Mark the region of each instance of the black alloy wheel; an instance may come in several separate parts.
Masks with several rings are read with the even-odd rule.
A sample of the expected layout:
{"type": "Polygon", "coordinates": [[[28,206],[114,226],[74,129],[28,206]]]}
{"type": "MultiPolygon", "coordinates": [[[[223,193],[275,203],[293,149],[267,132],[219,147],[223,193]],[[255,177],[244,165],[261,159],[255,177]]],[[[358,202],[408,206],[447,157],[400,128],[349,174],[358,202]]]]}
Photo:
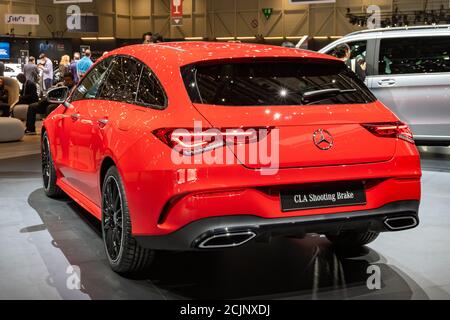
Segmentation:
{"type": "Polygon", "coordinates": [[[117,181],[114,176],[109,176],[105,183],[102,202],[103,202],[102,208],[103,212],[102,219],[102,226],[104,235],[104,239],[107,253],[112,262],[117,262],[121,254],[123,243],[123,205],[121,192],[117,181]]]}
{"type": "Polygon", "coordinates": [[[46,135],[43,137],[42,144],[41,160],[42,162],[42,170],[43,184],[45,189],[47,190],[49,186],[50,178],[50,159],[49,148],[48,139],[46,135]]]}
{"type": "Polygon", "coordinates": [[[122,179],[116,166],[111,166],[108,170],[103,180],[102,191],[102,232],[104,245],[111,268],[116,272],[123,275],[133,275],[148,271],[148,270],[154,259],[154,251],[150,249],[141,247],[132,234],[132,226],[126,194],[122,179]]]}
{"type": "Polygon", "coordinates": [[[44,190],[47,196],[53,198],[60,198],[64,193],[57,184],[57,176],[55,167],[53,161],[50,146],[50,144],[47,132],[44,132],[41,142],[41,160],[42,174],[44,190]]]}

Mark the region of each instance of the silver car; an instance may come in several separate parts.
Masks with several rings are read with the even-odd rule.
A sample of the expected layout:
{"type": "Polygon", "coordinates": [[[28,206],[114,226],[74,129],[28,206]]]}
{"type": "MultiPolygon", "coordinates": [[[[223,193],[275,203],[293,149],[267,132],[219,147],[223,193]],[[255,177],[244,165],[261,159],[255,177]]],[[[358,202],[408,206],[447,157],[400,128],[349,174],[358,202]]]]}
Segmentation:
{"type": "Polygon", "coordinates": [[[333,55],[337,46],[345,43],[351,48],[351,58],[360,61],[365,61],[366,84],[373,93],[401,119],[409,124],[412,128],[417,144],[428,145],[450,145],[450,25],[411,27],[366,30],[352,33],[324,47],[320,52],[333,55]]]}

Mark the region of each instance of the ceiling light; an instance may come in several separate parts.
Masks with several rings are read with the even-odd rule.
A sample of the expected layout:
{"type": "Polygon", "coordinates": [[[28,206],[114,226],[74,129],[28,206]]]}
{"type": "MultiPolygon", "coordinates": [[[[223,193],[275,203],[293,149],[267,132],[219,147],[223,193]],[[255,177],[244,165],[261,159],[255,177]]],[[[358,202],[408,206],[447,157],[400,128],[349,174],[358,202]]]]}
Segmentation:
{"type": "Polygon", "coordinates": [[[223,41],[231,40],[235,40],[235,37],[216,37],[216,40],[223,41]]]}
{"type": "Polygon", "coordinates": [[[104,40],[115,40],[115,38],[113,37],[82,37],[81,40],[85,41],[89,41],[104,40]]]}

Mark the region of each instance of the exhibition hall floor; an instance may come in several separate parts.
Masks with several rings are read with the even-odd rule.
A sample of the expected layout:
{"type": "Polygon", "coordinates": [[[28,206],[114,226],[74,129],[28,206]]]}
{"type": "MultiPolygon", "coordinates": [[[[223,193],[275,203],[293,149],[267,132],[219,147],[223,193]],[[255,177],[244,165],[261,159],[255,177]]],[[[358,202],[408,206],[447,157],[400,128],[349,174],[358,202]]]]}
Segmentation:
{"type": "Polygon", "coordinates": [[[256,244],[222,252],[176,253],[162,253],[157,256],[157,262],[149,273],[132,279],[123,278],[110,270],[103,249],[99,223],[70,199],[52,200],[45,197],[41,182],[39,156],[36,152],[37,138],[27,138],[28,151],[25,147],[17,154],[6,152],[12,145],[0,145],[0,299],[220,299],[224,298],[241,299],[440,299],[450,299],[450,152],[445,148],[430,148],[423,152],[423,196],[420,213],[421,223],[417,229],[395,233],[384,233],[373,243],[359,252],[338,254],[324,237],[312,236],[305,239],[278,239],[269,244],[256,244]],[[381,289],[369,290],[366,284],[371,264],[381,269],[381,289]],[[77,290],[77,277],[73,272],[80,269],[81,290],[77,290]]]}

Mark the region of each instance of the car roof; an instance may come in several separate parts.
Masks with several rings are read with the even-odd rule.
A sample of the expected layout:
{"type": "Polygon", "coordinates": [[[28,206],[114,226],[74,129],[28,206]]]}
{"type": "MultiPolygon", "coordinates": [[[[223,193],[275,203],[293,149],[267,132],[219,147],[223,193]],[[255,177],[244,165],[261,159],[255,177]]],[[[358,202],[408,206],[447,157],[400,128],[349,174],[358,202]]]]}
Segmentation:
{"type": "Polygon", "coordinates": [[[412,26],[394,27],[382,28],[370,29],[362,30],[351,33],[345,36],[366,35],[376,34],[378,35],[382,34],[382,35],[386,34],[390,35],[395,33],[396,34],[404,35],[405,34],[419,34],[450,33],[450,25],[430,25],[412,26]]]}
{"type": "Polygon", "coordinates": [[[339,44],[355,41],[359,41],[389,38],[423,37],[438,36],[450,36],[450,25],[427,25],[425,26],[419,26],[407,27],[409,26],[400,27],[382,28],[362,30],[348,34],[341,38],[333,42],[328,44],[318,51],[322,53],[327,52],[332,48],[339,44]]]}
{"type": "Polygon", "coordinates": [[[341,39],[367,40],[371,39],[380,38],[390,38],[405,37],[428,36],[437,36],[450,35],[450,25],[428,25],[424,26],[412,26],[382,28],[362,30],[348,34],[341,39]]]}
{"type": "Polygon", "coordinates": [[[213,42],[168,42],[168,43],[136,45],[120,48],[112,52],[107,56],[121,54],[127,54],[132,55],[146,62],[150,60],[167,63],[179,66],[182,66],[198,62],[216,60],[226,60],[246,58],[291,58],[336,60],[341,61],[330,56],[307,50],[288,48],[277,46],[243,43],[213,42]]]}

